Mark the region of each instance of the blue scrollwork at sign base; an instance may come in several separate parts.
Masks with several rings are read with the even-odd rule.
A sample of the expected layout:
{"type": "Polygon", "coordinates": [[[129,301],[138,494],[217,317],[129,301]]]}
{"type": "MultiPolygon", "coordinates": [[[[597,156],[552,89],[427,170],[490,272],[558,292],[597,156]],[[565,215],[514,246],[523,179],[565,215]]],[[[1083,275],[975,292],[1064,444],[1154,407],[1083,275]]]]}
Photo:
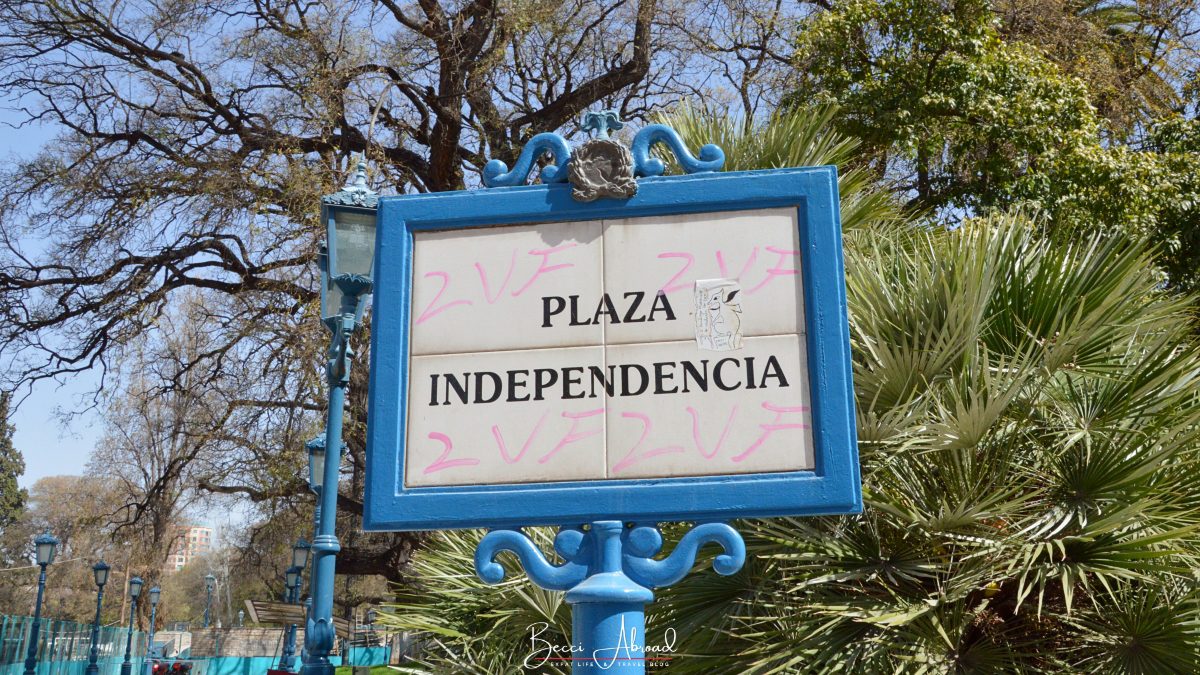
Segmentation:
{"type": "MultiPolygon", "coordinates": [[[[649,154],[654,144],[663,144],[670,148],[684,172],[690,174],[720,171],[724,165],[725,156],[721,148],[713,144],[707,144],[701,147],[698,158],[691,153],[675,130],[663,124],[650,124],[637,132],[631,146],[635,176],[644,177],[661,176],[665,170],[665,163],[660,159],[649,154]]],[[[567,167],[572,151],[566,140],[558,134],[548,132],[537,134],[528,142],[511,170],[505,162],[495,159],[489,161],[482,172],[485,187],[524,186],[538,158],[547,151],[553,156],[554,164],[541,169],[540,179],[543,184],[567,182],[567,167]]],[[[607,130],[622,128],[618,120],[601,120],[598,113],[590,113],[589,128],[607,137],[607,130]]]]}
{"type": "MultiPolygon", "coordinates": [[[[490,531],[480,542],[475,553],[475,564],[479,577],[487,583],[499,583],[505,578],[505,568],[494,560],[501,551],[510,551],[517,556],[529,577],[539,586],[548,590],[568,590],[594,573],[614,572],[611,552],[598,549],[602,542],[605,522],[592,524],[587,530],[577,527],[561,527],[555,538],[553,548],[565,562],[559,566],[551,564],[532,540],[520,529],[498,529],[490,531]]],[[[644,524],[621,528],[619,541],[620,571],[641,586],[648,588],[666,587],[682,579],[691,569],[702,545],[715,542],[723,547],[723,553],[714,558],[713,569],[723,575],[733,575],[745,562],[745,545],[739,533],[726,523],[707,523],[696,526],[687,532],[668,556],[660,560],[652,558],[662,550],[663,537],[657,526],[644,524]]]]}
{"type": "Polygon", "coordinates": [[[691,570],[700,548],[706,543],[718,543],[725,551],[714,558],[713,569],[719,574],[726,576],[736,573],[744,564],[746,555],[744,542],[738,532],[725,523],[706,523],[694,527],[685,534],[666,558],[657,561],[652,557],[661,551],[663,543],[662,533],[655,525],[641,525],[626,529],[623,535],[624,548],[629,552],[624,557],[624,571],[634,582],[649,588],[664,587],[678,582],[691,570]]]}
{"type": "Polygon", "coordinates": [[[557,566],[550,563],[530,538],[520,530],[499,529],[490,531],[478,545],[475,555],[475,566],[479,577],[488,584],[496,584],[503,580],[506,572],[503,566],[494,560],[501,551],[509,551],[515,554],[530,578],[541,587],[549,590],[564,591],[583,581],[588,573],[587,559],[591,546],[581,529],[573,528],[562,528],[554,539],[554,550],[567,562],[557,566]]]}

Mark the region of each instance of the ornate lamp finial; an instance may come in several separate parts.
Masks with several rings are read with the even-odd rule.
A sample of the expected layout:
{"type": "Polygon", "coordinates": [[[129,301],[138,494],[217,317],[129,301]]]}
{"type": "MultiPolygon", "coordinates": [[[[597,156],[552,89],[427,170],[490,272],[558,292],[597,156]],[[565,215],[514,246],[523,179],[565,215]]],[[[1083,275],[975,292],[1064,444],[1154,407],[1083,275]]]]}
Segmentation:
{"type": "Polygon", "coordinates": [[[367,184],[366,163],[364,154],[360,154],[355,173],[352,178],[352,183],[348,183],[345,187],[348,189],[368,189],[367,184]]]}
{"type": "Polygon", "coordinates": [[[614,109],[598,111],[591,111],[584,113],[580,129],[593,134],[593,138],[609,139],[609,131],[621,130],[624,126],[624,122],[620,120],[618,112],[614,109]]]}
{"type": "Polygon", "coordinates": [[[378,194],[368,186],[367,166],[364,154],[359,154],[355,172],[347,177],[347,181],[339,192],[323,197],[322,201],[327,204],[373,208],[377,206],[378,194]]]}

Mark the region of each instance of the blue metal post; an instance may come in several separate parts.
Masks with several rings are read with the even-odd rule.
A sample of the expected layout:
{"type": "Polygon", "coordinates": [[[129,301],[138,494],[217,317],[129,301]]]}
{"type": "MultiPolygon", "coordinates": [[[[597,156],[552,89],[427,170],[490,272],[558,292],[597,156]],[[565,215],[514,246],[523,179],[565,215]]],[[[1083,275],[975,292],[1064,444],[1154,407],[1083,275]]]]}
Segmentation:
{"type": "MultiPolygon", "coordinates": [[[[295,653],[297,625],[293,623],[288,625],[283,650],[280,661],[279,666],[281,670],[292,670],[295,661],[294,657],[295,653]]],[[[284,596],[284,602],[295,605],[298,599],[299,580],[296,586],[287,586],[284,596]]]]}
{"type": "Polygon", "coordinates": [[[99,675],[98,660],[98,645],[102,603],[104,590],[104,586],[100,585],[98,589],[95,616],[92,627],[91,634],[91,641],[88,664],[84,675],[99,675]]]}
{"type": "Polygon", "coordinates": [[[210,583],[206,583],[206,603],[203,618],[203,627],[207,629],[210,625],[210,614],[212,598],[212,586],[210,583]]]}
{"type": "Polygon", "coordinates": [[[136,616],[138,597],[134,597],[131,601],[131,609],[129,622],[127,632],[127,640],[124,658],[121,668],[121,675],[131,675],[132,671],[131,653],[133,629],[136,616]]]}
{"type": "MultiPolygon", "coordinates": [[[[627,526],[618,521],[599,521],[583,527],[561,528],[554,541],[554,549],[566,562],[557,566],[550,564],[529,537],[519,530],[492,530],[481,541],[474,556],[477,573],[486,583],[499,583],[505,576],[505,568],[494,560],[505,549],[516,554],[530,579],[543,589],[564,591],[573,610],[571,655],[572,673],[620,673],[624,675],[643,675],[646,662],[661,657],[658,651],[647,651],[644,606],[654,598],[651,588],[667,586],[683,578],[693,565],[700,546],[709,542],[719,543],[725,551],[714,559],[713,567],[719,574],[731,575],[745,564],[745,543],[734,529],[724,523],[707,523],[693,528],[683,537],[670,555],[660,561],[652,559],[662,548],[662,536],[655,525],[627,526]]],[[[562,651],[545,653],[542,660],[524,664],[532,667],[563,658],[562,651]]]]}
{"type": "Polygon", "coordinates": [[[151,669],[152,663],[150,659],[150,650],[152,650],[155,631],[155,626],[157,603],[152,603],[152,605],[146,651],[143,661],[143,670],[146,675],[151,675],[151,669]]]}
{"type": "Polygon", "coordinates": [[[356,328],[356,312],[360,297],[371,290],[371,280],[357,275],[342,275],[335,279],[343,292],[341,314],[331,319],[332,338],[327,371],[330,393],[327,413],[323,486],[320,497],[321,513],[318,532],[312,544],[314,569],[310,583],[312,610],[306,626],[305,645],[309,657],[301,671],[306,675],[333,675],[334,668],[329,659],[336,637],[332,616],[337,554],[341,547],[335,533],[345,394],[350,378],[350,366],[353,355],[349,342],[356,328]]]}
{"type": "MultiPolygon", "coordinates": [[[[314,508],[313,540],[320,534],[322,487],[310,483],[310,488],[314,493],[316,497],[314,508]]],[[[307,625],[311,615],[311,593],[304,604],[304,615],[306,630],[305,641],[301,644],[300,659],[302,666],[309,662],[308,648],[307,625]]],[[[310,580],[314,579],[316,574],[316,555],[310,555],[310,559],[308,564],[310,580]]],[[[299,599],[299,586],[296,588],[296,603],[299,599]]],[[[319,442],[325,443],[322,437],[319,442]]]]}
{"type": "Polygon", "coordinates": [[[34,616],[30,631],[27,653],[24,665],[24,675],[35,675],[37,662],[38,641],[40,626],[40,618],[46,580],[46,574],[47,564],[39,563],[40,571],[34,616]]]}
{"type": "MultiPolygon", "coordinates": [[[[306,632],[308,623],[312,615],[312,597],[310,596],[305,598],[303,615],[304,613],[306,632]]],[[[305,639],[301,646],[301,672],[303,672],[303,666],[308,663],[309,657],[307,646],[307,631],[306,633],[305,639]]]]}

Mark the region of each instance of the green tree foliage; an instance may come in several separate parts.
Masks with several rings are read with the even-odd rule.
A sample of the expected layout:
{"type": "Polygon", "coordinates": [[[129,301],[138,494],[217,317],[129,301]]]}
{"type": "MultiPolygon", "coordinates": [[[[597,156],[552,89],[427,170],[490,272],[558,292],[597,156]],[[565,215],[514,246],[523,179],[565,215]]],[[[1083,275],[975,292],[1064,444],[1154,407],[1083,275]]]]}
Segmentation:
{"type": "Polygon", "coordinates": [[[1194,66],[1194,54],[1190,14],[1196,11],[1196,0],[995,0],[991,6],[999,19],[1001,36],[1007,41],[1017,41],[1037,47],[1065,73],[1083,80],[1087,85],[1089,101],[1097,111],[1110,133],[1119,138],[1134,136],[1146,124],[1177,109],[1182,102],[1176,84],[1181,73],[1194,66]]]}
{"type": "Polygon", "coordinates": [[[659,116],[658,121],[674,128],[686,139],[719,145],[726,153],[725,171],[738,171],[765,168],[832,165],[841,166],[839,177],[840,210],[844,229],[901,224],[912,214],[906,213],[892,193],[880,187],[870,172],[862,168],[849,167],[859,156],[861,143],[859,139],[834,131],[833,123],[838,111],[837,105],[827,104],[778,113],[762,124],[747,124],[718,113],[683,107],[672,113],[659,116]]]}
{"type": "Polygon", "coordinates": [[[970,0],[954,3],[952,10],[923,0],[849,0],[802,23],[797,45],[798,83],[792,104],[829,100],[841,104],[838,128],[863,141],[869,158],[896,180],[900,190],[921,206],[975,209],[995,203],[1005,188],[1047,152],[1070,143],[1075,135],[1095,136],[1097,124],[1082,81],[1065,75],[1034,47],[1001,39],[997,19],[986,1],[970,0]]]}
{"type": "Polygon", "coordinates": [[[15,521],[24,510],[28,492],[18,486],[18,478],[24,473],[25,467],[23,456],[13,443],[14,426],[9,423],[10,410],[9,406],[11,395],[7,392],[0,392],[0,529],[15,521]]]}
{"type": "Polygon", "coordinates": [[[89,623],[94,616],[96,590],[91,565],[103,557],[112,567],[109,599],[105,604],[103,619],[106,623],[119,621],[121,613],[121,588],[127,575],[154,573],[142,565],[143,556],[136,543],[118,539],[114,542],[106,516],[121,506],[118,492],[109,481],[89,476],[47,476],[36,481],[29,489],[28,508],[0,534],[0,555],[7,571],[0,575],[0,613],[27,615],[31,612],[39,569],[32,563],[34,556],[34,538],[48,528],[60,541],[55,561],[47,570],[44,616],[89,623]]]}
{"type": "Polygon", "coordinates": [[[1187,43],[1168,37],[1183,30],[1179,13],[1191,5],[1182,0],[1157,5],[964,0],[949,4],[907,0],[852,0],[804,21],[797,39],[798,80],[791,104],[823,99],[839,103],[838,128],[862,140],[867,159],[915,203],[953,219],[1023,204],[1046,214],[1045,228],[1064,238],[1109,231],[1151,240],[1157,248],[1156,261],[1175,288],[1196,289],[1200,264],[1200,233],[1196,230],[1199,158],[1197,122],[1167,112],[1180,101],[1169,80],[1187,43]],[[1137,136],[1137,145],[1122,141],[1137,136]]]}
{"type": "Polygon", "coordinates": [[[1026,202],[1046,212],[1057,231],[1068,236],[1081,232],[1123,232],[1155,242],[1158,247],[1157,261],[1173,287],[1190,291],[1200,287],[1200,181],[1200,123],[1176,115],[1163,120],[1151,129],[1145,149],[1140,150],[1124,145],[1106,145],[1088,137],[1045,156],[1043,164],[1013,184],[1009,201],[1026,202]]]}

